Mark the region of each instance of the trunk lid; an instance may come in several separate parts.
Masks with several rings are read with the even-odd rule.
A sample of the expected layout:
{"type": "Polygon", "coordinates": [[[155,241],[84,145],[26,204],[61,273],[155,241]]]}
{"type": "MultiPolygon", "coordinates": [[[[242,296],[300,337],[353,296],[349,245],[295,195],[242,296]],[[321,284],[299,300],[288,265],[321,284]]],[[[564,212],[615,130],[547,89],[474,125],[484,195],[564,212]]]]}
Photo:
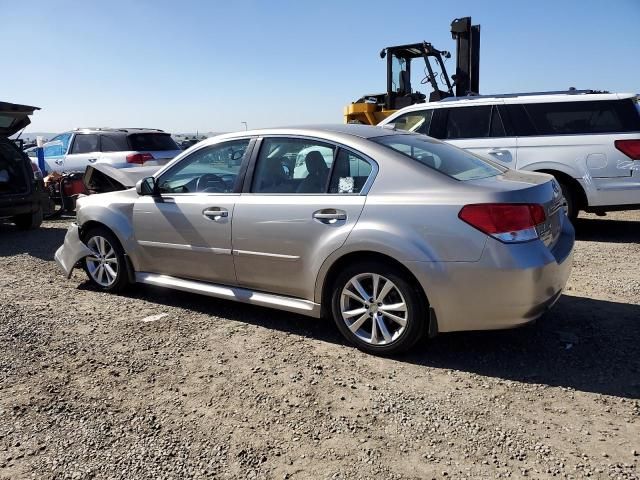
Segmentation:
{"type": "Polygon", "coordinates": [[[536,227],[540,239],[547,247],[552,248],[556,244],[561,232],[565,203],[559,183],[550,175],[539,173],[511,170],[507,170],[502,175],[465,182],[486,189],[493,190],[498,200],[505,203],[531,203],[543,205],[545,213],[545,221],[536,227]]]}
{"type": "Polygon", "coordinates": [[[35,110],[39,110],[38,107],[16,104],[5,102],[0,102],[0,137],[8,137],[16,133],[31,123],[29,116],[33,114],[35,110]]]}

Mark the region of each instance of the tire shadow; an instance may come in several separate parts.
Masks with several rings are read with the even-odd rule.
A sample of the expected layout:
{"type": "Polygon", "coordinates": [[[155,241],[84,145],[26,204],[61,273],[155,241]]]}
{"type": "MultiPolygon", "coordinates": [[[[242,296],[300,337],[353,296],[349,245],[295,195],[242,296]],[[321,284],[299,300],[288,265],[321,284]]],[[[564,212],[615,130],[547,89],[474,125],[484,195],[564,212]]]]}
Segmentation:
{"type": "Polygon", "coordinates": [[[640,220],[619,220],[600,218],[578,218],[575,223],[576,235],[576,240],[601,242],[620,243],[640,243],[640,220]]]}
{"type": "Polygon", "coordinates": [[[48,261],[53,261],[56,249],[63,244],[65,235],[68,228],[68,221],[59,221],[57,222],[49,222],[41,227],[33,230],[20,230],[12,224],[6,223],[0,223],[0,257],[6,257],[25,253],[37,258],[48,261]]]}
{"type": "MultiPolygon", "coordinates": [[[[445,333],[421,343],[409,353],[390,358],[389,362],[404,362],[431,368],[450,369],[514,381],[564,387],[589,392],[632,398],[640,397],[640,305],[564,295],[552,310],[534,324],[513,330],[445,333]]],[[[291,313],[173,290],[169,296],[163,288],[139,285],[124,295],[130,298],[136,298],[162,305],[181,308],[339,345],[350,348],[331,321],[314,319],[291,313]]],[[[80,289],[93,289],[88,282],[81,285],[80,289]]]]}

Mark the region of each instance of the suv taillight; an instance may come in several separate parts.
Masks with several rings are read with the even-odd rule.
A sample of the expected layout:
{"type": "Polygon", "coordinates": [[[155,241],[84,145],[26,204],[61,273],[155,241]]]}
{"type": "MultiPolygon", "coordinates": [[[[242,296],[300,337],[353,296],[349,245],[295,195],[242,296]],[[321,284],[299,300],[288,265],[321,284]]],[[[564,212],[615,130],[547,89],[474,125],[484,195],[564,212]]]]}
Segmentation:
{"type": "Polygon", "coordinates": [[[545,221],[546,215],[543,207],[538,204],[473,204],[464,206],[459,213],[459,218],[475,228],[505,243],[514,243],[530,241],[539,238],[535,227],[545,221]]]}
{"type": "Polygon", "coordinates": [[[635,140],[631,139],[629,140],[616,140],[614,143],[615,147],[630,158],[634,160],[640,160],[640,140],[635,140]]]}
{"type": "Polygon", "coordinates": [[[145,161],[152,160],[154,159],[153,155],[149,153],[138,153],[134,154],[130,154],[126,156],[126,162],[129,163],[138,164],[142,165],[145,161]]]}
{"type": "Polygon", "coordinates": [[[34,179],[39,180],[43,179],[43,177],[42,172],[37,164],[32,161],[31,160],[31,164],[33,175],[34,175],[34,179]]]}

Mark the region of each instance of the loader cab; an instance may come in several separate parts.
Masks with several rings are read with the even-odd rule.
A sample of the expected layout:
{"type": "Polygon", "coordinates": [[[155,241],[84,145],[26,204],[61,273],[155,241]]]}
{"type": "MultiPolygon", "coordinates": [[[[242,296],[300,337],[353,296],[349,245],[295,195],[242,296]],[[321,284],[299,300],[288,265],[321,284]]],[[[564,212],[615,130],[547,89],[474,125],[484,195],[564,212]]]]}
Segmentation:
{"type": "MultiPolygon", "coordinates": [[[[442,58],[450,58],[450,52],[436,50],[432,45],[426,42],[413,44],[388,47],[380,51],[380,57],[387,60],[387,90],[384,104],[385,110],[396,110],[413,104],[426,102],[426,95],[414,89],[411,81],[412,73],[412,63],[424,60],[424,67],[418,63],[418,67],[423,67],[426,75],[421,84],[431,83],[436,81],[430,60],[435,60],[440,71],[446,72],[442,58]]],[[[446,92],[436,86],[430,96],[429,101],[436,101],[453,95],[452,87],[447,78],[446,92]]]]}

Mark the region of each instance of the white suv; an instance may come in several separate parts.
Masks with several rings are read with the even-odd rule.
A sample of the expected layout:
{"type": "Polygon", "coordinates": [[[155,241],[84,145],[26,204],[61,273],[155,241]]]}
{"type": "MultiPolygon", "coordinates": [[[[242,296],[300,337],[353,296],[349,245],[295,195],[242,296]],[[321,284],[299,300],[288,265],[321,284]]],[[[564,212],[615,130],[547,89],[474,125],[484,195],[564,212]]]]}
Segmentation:
{"type": "Polygon", "coordinates": [[[418,104],[403,108],[378,125],[426,134],[491,159],[513,169],[543,172],[554,175],[562,187],[571,219],[575,218],[581,209],[602,214],[609,210],[640,209],[640,111],[637,94],[617,94],[572,90],[564,92],[557,92],[487,96],[458,97],[427,104],[418,104]]]}
{"type": "Polygon", "coordinates": [[[116,168],[122,168],[140,166],[164,165],[179,154],[181,150],[169,133],[155,129],[125,128],[83,128],[60,134],[44,145],[44,152],[45,164],[47,173],[56,172],[74,172],[85,171],[87,166],[98,163],[107,164],[116,168]]]}

